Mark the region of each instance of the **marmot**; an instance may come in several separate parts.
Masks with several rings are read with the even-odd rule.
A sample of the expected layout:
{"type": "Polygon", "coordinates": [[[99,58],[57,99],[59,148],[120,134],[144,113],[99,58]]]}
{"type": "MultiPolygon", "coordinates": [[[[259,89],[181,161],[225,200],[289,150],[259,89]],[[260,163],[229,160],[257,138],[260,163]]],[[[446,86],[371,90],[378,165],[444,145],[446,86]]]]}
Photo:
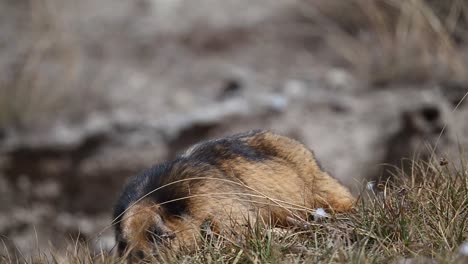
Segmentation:
{"type": "Polygon", "coordinates": [[[299,219],[307,219],[307,214],[314,208],[326,208],[334,212],[341,212],[351,209],[355,201],[351,192],[321,168],[313,153],[302,144],[290,138],[267,131],[257,130],[196,144],[175,159],[155,166],[130,179],[117,202],[114,213],[114,223],[119,254],[130,252],[141,257],[150,254],[157,254],[159,249],[168,248],[177,252],[182,248],[193,250],[200,237],[202,227],[208,222],[213,231],[221,232],[233,224],[252,224],[261,219],[278,226],[285,227],[290,226],[299,219]]]}

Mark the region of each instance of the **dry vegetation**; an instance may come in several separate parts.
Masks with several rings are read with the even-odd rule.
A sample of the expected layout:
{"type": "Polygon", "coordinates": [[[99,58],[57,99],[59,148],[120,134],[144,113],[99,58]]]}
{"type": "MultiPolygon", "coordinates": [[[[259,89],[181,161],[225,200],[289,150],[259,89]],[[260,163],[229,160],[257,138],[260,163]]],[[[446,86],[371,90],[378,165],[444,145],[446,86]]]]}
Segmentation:
{"type": "MultiPolygon", "coordinates": [[[[176,263],[336,263],[390,263],[405,258],[414,258],[426,264],[431,259],[439,263],[467,263],[468,253],[461,247],[468,247],[468,172],[464,167],[464,161],[457,165],[463,169],[455,170],[455,164],[444,162],[435,165],[419,163],[415,164],[408,176],[401,172],[393,182],[378,186],[367,185],[356,206],[355,212],[324,217],[311,214],[311,219],[303,227],[293,230],[272,229],[261,226],[251,227],[247,233],[238,234],[238,241],[229,241],[213,234],[206,234],[205,242],[196,253],[179,256],[166,255],[151,262],[176,263]]],[[[110,253],[101,252],[97,254],[87,251],[85,247],[71,242],[70,249],[65,256],[52,252],[44,252],[30,260],[18,256],[21,262],[36,263],[56,262],[61,263],[117,263],[121,261],[110,253]]],[[[12,254],[2,258],[8,263],[16,263],[12,254]]]]}
{"type": "MultiPolygon", "coordinates": [[[[76,58],[72,43],[65,40],[59,28],[58,14],[53,13],[48,1],[30,1],[31,16],[25,18],[26,29],[17,40],[21,43],[14,43],[17,45],[15,51],[17,58],[16,65],[9,65],[10,78],[3,80],[0,87],[0,106],[2,110],[0,116],[0,126],[5,125],[19,126],[30,122],[34,119],[48,114],[64,105],[67,96],[71,91],[73,70],[76,58]]],[[[27,5],[23,0],[18,5],[27,5]]]]}
{"type": "Polygon", "coordinates": [[[450,81],[465,81],[465,74],[466,70],[462,56],[463,48],[466,44],[468,34],[468,2],[461,0],[434,1],[428,0],[368,0],[338,1],[306,0],[303,10],[303,16],[311,20],[320,22],[323,27],[329,44],[342,59],[373,85],[384,85],[397,82],[417,82],[421,83],[433,81],[443,82],[450,81]]]}
{"type": "MultiPolygon", "coordinates": [[[[3,48],[4,52],[0,53],[0,68],[5,74],[0,80],[0,127],[28,128],[39,125],[45,121],[53,120],[65,116],[75,115],[83,106],[80,98],[87,98],[86,106],[91,106],[89,102],[97,92],[94,82],[94,75],[84,75],[86,70],[79,41],[74,37],[64,21],[64,17],[67,13],[62,2],[54,0],[40,0],[38,1],[12,1],[2,4],[4,8],[0,14],[5,16],[9,12],[8,17],[22,21],[14,27],[8,29],[9,33],[5,33],[8,42],[3,48]]],[[[5,21],[6,25],[16,23],[9,21],[5,21]]]]}

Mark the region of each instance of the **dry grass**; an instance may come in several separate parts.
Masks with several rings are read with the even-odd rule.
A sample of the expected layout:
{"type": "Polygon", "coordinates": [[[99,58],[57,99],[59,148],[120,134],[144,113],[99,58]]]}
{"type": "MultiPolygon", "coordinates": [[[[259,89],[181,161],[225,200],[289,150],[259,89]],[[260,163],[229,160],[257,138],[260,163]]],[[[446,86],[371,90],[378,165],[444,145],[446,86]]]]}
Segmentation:
{"type": "MultiPolygon", "coordinates": [[[[272,229],[262,225],[249,227],[247,231],[237,234],[238,239],[234,241],[209,233],[205,233],[205,241],[195,253],[189,253],[178,256],[167,254],[151,260],[152,262],[175,263],[334,263],[391,263],[402,258],[418,258],[425,264],[430,258],[439,263],[465,263],[468,259],[468,255],[463,255],[460,249],[461,244],[468,242],[468,176],[464,161],[457,165],[458,169],[452,164],[426,164],[418,161],[413,168],[410,178],[396,177],[394,181],[364,190],[357,204],[355,211],[347,214],[334,215],[324,218],[311,217],[307,225],[294,230],[272,229]]],[[[21,262],[35,263],[118,263],[123,261],[109,253],[103,252],[96,254],[89,251],[82,245],[71,243],[66,255],[48,252],[29,260],[20,258],[21,262]]],[[[16,263],[12,255],[2,257],[6,263],[16,263]]]]}
{"type": "Polygon", "coordinates": [[[11,52],[17,53],[16,63],[10,66],[9,71],[11,75],[0,86],[0,127],[3,125],[20,126],[30,123],[34,120],[54,113],[57,109],[64,108],[69,102],[76,76],[78,63],[78,53],[72,41],[61,27],[62,23],[59,19],[59,7],[51,0],[41,0],[39,1],[23,1],[17,4],[19,9],[29,7],[31,12],[29,16],[23,18],[25,29],[12,41],[16,41],[16,47],[11,52]]]}
{"type": "Polygon", "coordinates": [[[465,62],[462,57],[463,52],[462,48],[466,46],[468,25],[468,2],[461,0],[434,1],[426,0],[356,0],[348,1],[306,0],[302,12],[303,16],[322,25],[325,38],[336,54],[355,70],[362,78],[376,85],[384,85],[397,82],[417,82],[421,83],[434,81],[438,82],[451,81],[466,81],[466,71],[465,62]]]}
{"type": "Polygon", "coordinates": [[[75,117],[92,108],[96,103],[104,104],[95,97],[101,92],[96,89],[98,79],[86,63],[81,44],[75,35],[66,19],[72,7],[70,1],[50,0],[22,0],[20,1],[8,1],[0,5],[0,15],[10,18],[5,27],[11,31],[10,35],[6,35],[9,44],[2,47],[3,51],[0,56],[0,68],[5,74],[0,80],[0,127],[27,128],[44,124],[44,122],[52,122],[62,117],[75,117]]]}

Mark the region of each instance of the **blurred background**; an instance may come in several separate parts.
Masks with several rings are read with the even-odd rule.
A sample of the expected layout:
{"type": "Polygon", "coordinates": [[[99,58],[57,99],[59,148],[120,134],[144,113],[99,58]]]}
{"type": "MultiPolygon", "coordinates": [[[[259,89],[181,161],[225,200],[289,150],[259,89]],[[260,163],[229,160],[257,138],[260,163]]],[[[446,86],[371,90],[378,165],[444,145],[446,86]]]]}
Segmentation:
{"type": "Polygon", "coordinates": [[[442,158],[459,165],[468,142],[468,106],[462,102],[468,90],[468,3],[463,0],[200,0],[0,0],[0,240],[0,255],[8,251],[27,255],[50,249],[61,251],[71,246],[66,241],[80,240],[88,242],[93,250],[113,248],[114,240],[110,226],[113,204],[126,179],[148,166],[171,158],[198,141],[252,129],[270,129],[300,140],[313,150],[325,168],[357,193],[363,181],[392,177],[393,166],[402,167],[410,174],[412,164],[406,159],[435,160],[442,158]]]}

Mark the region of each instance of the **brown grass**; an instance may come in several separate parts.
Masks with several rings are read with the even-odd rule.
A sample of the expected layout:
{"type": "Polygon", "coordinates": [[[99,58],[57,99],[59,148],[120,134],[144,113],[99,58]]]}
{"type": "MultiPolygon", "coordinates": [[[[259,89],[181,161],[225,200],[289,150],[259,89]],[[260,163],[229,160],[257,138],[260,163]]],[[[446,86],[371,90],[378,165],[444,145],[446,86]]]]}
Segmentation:
{"type": "MultiPolygon", "coordinates": [[[[244,229],[243,233],[237,233],[235,241],[222,237],[211,232],[205,233],[204,241],[196,252],[173,256],[170,252],[154,258],[151,262],[174,263],[349,263],[389,263],[404,258],[416,258],[424,262],[432,259],[439,263],[465,263],[468,257],[461,254],[460,246],[468,241],[468,172],[465,167],[466,162],[443,164],[430,164],[415,162],[409,177],[403,177],[403,171],[393,181],[363,191],[354,212],[343,214],[338,214],[323,218],[309,219],[308,224],[294,230],[273,229],[261,224],[244,229]]],[[[118,263],[123,262],[110,252],[91,253],[85,245],[70,243],[70,248],[65,254],[56,252],[44,252],[30,259],[19,257],[21,262],[34,263],[47,263],[51,261],[61,263],[118,263]]],[[[7,263],[15,263],[15,258],[11,254],[2,258],[7,263]]]]}
{"type": "Polygon", "coordinates": [[[31,15],[23,18],[26,29],[17,38],[11,41],[19,41],[14,51],[18,56],[16,64],[10,66],[11,77],[0,85],[0,126],[7,125],[19,126],[30,123],[34,120],[51,114],[57,109],[67,104],[67,98],[73,88],[73,84],[77,69],[77,52],[71,40],[64,34],[64,30],[59,27],[62,23],[58,21],[59,17],[57,7],[50,0],[29,1],[31,15]]]}
{"type": "Polygon", "coordinates": [[[70,1],[50,0],[23,0],[18,2],[12,1],[4,3],[0,6],[5,11],[0,11],[0,16],[7,12],[17,13],[16,15],[8,14],[12,19],[10,27],[14,32],[5,50],[10,56],[0,57],[0,69],[4,68],[5,78],[0,78],[0,127],[28,128],[32,126],[42,125],[46,122],[52,122],[62,117],[75,117],[93,108],[98,103],[103,104],[102,100],[96,98],[100,92],[96,89],[98,77],[87,68],[80,41],[73,34],[70,23],[65,19],[72,8],[70,1]],[[14,21],[15,15],[19,21],[14,21]]]}
{"type": "Polygon", "coordinates": [[[302,12],[303,16],[322,25],[325,30],[323,34],[328,44],[346,64],[351,66],[363,79],[368,80],[371,84],[382,85],[398,82],[417,82],[422,83],[452,80],[465,81],[466,70],[465,63],[461,57],[462,49],[467,40],[468,2],[458,0],[436,1],[414,0],[355,0],[347,1],[305,0],[302,12]]]}

